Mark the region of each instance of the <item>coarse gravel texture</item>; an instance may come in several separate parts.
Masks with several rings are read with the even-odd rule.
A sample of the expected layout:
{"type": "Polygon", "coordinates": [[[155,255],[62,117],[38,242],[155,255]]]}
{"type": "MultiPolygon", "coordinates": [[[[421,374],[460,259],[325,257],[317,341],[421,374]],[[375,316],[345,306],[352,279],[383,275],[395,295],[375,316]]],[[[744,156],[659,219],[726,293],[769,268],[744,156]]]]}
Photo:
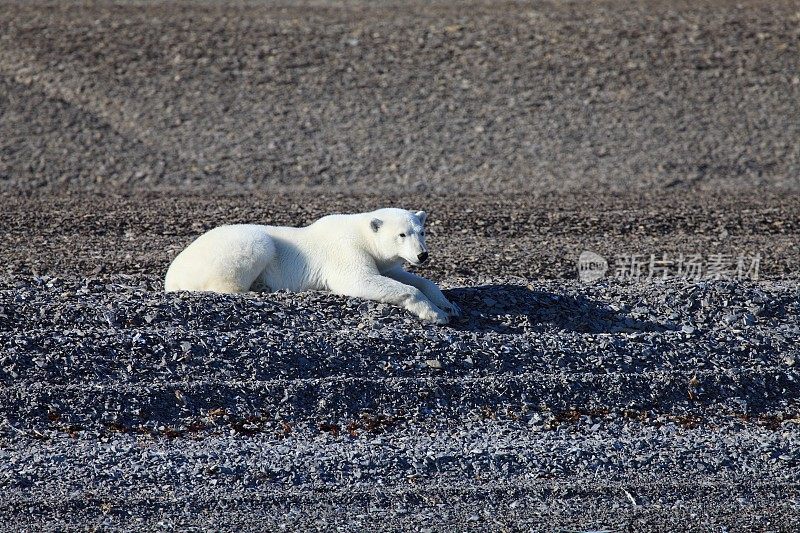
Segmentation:
{"type": "Polygon", "coordinates": [[[31,529],[77,527],[214,528],[299,529],[548,527],[557,524],[564,528],[758,527],[789,530],[798,518],[800,375],[797,367],[800,306],[796,284],[715,282],[634,285],[614,282],[543,281],[527,284],[492,279],[446,291],[466,312],[448,328],[426,325],[392,306],[321,294],[163,295],[161,279],[153,276],[112,276],[98,279],[18,278],[0,284],[1,414],[0,482],[5,490],[0,515],[16,528],[22,517],[31,529]]]}
{"type": "Polygon", "coordinates": [[[795,1],[545,1],[532,3],[350,2],[97,2],[0,2],[0,531],[777,531],[796,531],[800,518],[800,144],[800,7],[795,1]],[[418,272],[438,282],[465,314],[445,327],[424,324],[396,307],[321,293],[164,294],[162,279],[171,258],[197,235],[219,224],[242,222],[302,225],[330,212],[358,212],[388,205],[427,210],[431,262],[418,272]],[[650,279],[649,263],[695,261],[704,267],[693,279],[650,279]],[[607,274],[594,284],[578,281],[577,259],[586,250],[608,260],[607,274]],[[623,279],[632,257],[643,267],[637,279],[623,279]]]}
{"type": "MultiPolygon", "coordinates": [[[[171,256],[198,233],[226,219],[301,224],[328,210],[367,209],[392,197],[295,195],[149,195],[80,194],[3,195],[7,207],[0,216],[6,274],[0,280],[0,480],[6,498],[0,504],[0,519],[11,530],[85,529],[396,530],[591,530],[792,530],[800,517],[800,429],[800,303],[797,280],[782,270],[796,251],[778,244],[797,242],[797,201],[767,196],[732,200],[738,209],[712,195],[670,193],[667,209],[643,196],[509,198],[489,200],[466,196],[430,200],[429,239],[433,260],[421,273],[440,282],[465,315],[446,327],[427,325],[393,306],[317,293],[163,294],[163,275],[171,256]],[[579,252],[597,242],[641,255],[656,244],[668,250],[763,250],[761,280],[619,280],[611,273],[593,285],[578,281],[575,266],[579,252]]],[[[410,196],[407,207],[425,206],[425,196],[410,196]]]]}
{"type": "Polygon", "coordinates": [[[615,190],[681,188],[713,190],[765,185],[799,191],[800,12],[796,1],[678,1],[406,2],[40,2],[1,0],[0,13],[0,183],[13,188],[72,188],[194,186],[235,188],[302,187],[404,191],[411,189],[504,192],[510,190],[580,190],[588,186],[615,190]]]}
{"type": "Polygon", "coordinates": [[[174,256],[200,234],[221,224],[244,223],[302,226],[333,212],[363,212],[388,205],[429,212],[426,235],[433,260],[419,271],[435,279],[506,276],[530,279],[577,279],[577,259],[583,250],[594,251],[609,260],[609,276],[613,278],[626,259],[634,256],[643,264],[642,279],[647,277],[650,258],[674,260],[700,255],[706,266],[714,255],[722,257],[729,270],[723,277],[735,277],[738,260],[759,257],[758,279],[800,280],[800,196],[754,189],[731,194],[726,192],[661,191],[630,194],[609,194],[601,192],[487,195],[462,194],[432,195],[421,193],[406,194],[276,193],[262,191],[243,194],[215,195],[183,191],[128,193],[0,193],[0,240],[0,272],[10,276],[45,274],[163,274],[174,256]]]}

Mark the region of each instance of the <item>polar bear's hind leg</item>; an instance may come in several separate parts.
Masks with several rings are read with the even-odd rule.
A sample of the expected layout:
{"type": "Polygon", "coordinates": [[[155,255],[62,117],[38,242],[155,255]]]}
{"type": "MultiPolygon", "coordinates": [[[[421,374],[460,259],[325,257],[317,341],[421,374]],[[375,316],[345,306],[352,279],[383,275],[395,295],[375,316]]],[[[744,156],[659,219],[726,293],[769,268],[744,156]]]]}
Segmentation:
{"type": "Polygon", "coordinates": [[[247,292],[275,255],[275,244],[262,226],[234,225],[216,228],[201,236],[188,246],[171,264],[166,276],[165,287],[167,291],[183,290],[196,291],[209,291],[223,293],[238,293],[247,292]]]}

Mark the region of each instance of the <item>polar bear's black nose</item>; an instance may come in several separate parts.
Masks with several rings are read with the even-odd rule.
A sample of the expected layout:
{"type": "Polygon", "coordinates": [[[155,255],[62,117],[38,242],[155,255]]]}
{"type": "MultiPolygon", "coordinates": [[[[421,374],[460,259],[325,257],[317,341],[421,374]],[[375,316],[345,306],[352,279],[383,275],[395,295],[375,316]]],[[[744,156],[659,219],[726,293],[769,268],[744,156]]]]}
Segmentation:
{"type": "Polygon", "coordinates": [[[428,252],[423,252],[418,255],[418,260],[421,262],[419,263],[424,263],[428,258],[429,255],[428,252]]]}

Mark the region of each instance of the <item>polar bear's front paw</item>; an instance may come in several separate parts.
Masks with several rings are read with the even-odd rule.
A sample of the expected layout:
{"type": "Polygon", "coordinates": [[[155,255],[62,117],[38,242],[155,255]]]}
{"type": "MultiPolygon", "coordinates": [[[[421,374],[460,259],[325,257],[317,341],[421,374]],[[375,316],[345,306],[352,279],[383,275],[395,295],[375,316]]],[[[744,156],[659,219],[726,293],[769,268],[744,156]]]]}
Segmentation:
{"type": "Polygon", "coordinates": [[[446,305],[442,306],[442,309],[447,312],[449,316],[454,317],[458,317],[461,315],[461,311],[460,307],[456,304],[448,301],[446,305]]]}
{"type": "Polygon", "coordinates": [[[448,323],[449,321],[448,315],[442,310],[432,306],[427,306],[418,313],[419,318],[426,321],[431,323],[443,325],[448,323]]]}
{"type": "Polygon", "coordinates": [[[445,311],[449,317],[457,317],[461,315],[461,310],[458,305],[449,301],[443,296],[441,298],[437,298],[433,303],[441,309],[445,311]]]}

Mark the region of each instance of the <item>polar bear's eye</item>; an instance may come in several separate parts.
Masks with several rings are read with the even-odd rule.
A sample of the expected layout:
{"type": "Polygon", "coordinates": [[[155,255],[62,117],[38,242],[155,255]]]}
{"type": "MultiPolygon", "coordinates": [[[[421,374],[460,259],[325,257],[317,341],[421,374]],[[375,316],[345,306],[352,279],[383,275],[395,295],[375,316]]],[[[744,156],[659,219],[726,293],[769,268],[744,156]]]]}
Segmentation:
{"type": "Polygon", "coordinates": [[[399,236],[402,238],[406,237],[406,234],[405,233],[401,233],[399,236]]]}

